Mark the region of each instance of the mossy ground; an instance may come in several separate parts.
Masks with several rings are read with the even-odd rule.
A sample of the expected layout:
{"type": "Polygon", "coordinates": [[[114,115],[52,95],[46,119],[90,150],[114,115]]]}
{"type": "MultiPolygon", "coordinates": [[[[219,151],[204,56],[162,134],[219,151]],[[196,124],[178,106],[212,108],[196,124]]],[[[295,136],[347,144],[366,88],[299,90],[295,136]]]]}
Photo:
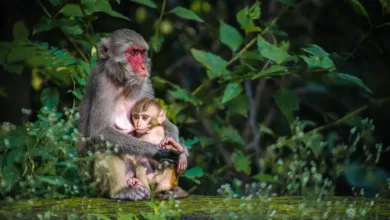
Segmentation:
{"type": "Polygon", "coordinates": [[[234,217],[252,219],[324,219],[390,219],[390,199],[359,198],[345,197],[330,197],[320,200],[301,197],[280,197],[248,198],[226,198],[210,196],[199,196],[193,195],[188,198],[180,200],[177,202],[164,202],[164,205],[158,201],[148,202],[117,201],[103,198],[78,198],[56,199],[39,199],[19,201],[0,201],[0,219],[35,219],[39,218],[48,219],[68,219],[73,215],[76,219],[87,217],[94,219],[98,217],[104,219],[105,217],[126,219],[126,214],[131,213],[137,215],[144,213],[149,213],[150,218],[169,216],[180,214],[182,219],[198,219],[214,217],[219,219],[234,218],[234,217]]]}

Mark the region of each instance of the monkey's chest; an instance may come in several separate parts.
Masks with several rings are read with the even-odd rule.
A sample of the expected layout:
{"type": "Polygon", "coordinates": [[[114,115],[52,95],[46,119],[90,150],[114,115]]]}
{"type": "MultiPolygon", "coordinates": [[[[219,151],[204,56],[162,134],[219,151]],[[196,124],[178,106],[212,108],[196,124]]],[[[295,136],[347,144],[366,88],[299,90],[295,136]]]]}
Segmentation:
{"type": "Polygon", "coordinates": [[[134,129],[133,125],[131,124],[130,117],[131,110],[134,105],[134,101],[124,100],[120,100],[115,104],[114,116],[113,121],[114,119],[114,126],[116,129],[122,133],[131,135],[130,134],[134,129]]]}

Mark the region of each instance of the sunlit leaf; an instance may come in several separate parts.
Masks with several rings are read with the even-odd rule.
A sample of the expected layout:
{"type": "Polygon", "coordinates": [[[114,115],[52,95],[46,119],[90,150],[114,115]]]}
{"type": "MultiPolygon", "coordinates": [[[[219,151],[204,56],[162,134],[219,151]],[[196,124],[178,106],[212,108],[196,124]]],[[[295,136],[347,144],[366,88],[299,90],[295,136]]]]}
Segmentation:
{"type": "Polygon", "coordinates": [[[197,15],[192,11],[183,7],[179,6],[170,11],[169,13],[172,13],[176,15],[185,19],[187,19],[194,20],[199,22],[203,22],[203,20],[197,15]]]}
{"type": "Polygon", "coordinates": [[[243,90],[241,84],[233,82],[232,82],[228,84],[225,89],[224,92],[222,100],[222,103],[225,103],[238,96],[243,90]]]}
{"type": "Polygon", "coordinates": [[[82,17],[84,16],[81,9],[80,5],[76,4],[67,4],[60,10],[60,14],[61,13],[67,16],[72,17],[72,16],[77,17],[82,17]]]}
{"type": "Polygon", "coordinates": [[[60,176],[36,176],[38,181],[44,182],[52,185],[63,186],[66,184],[70,184],[70,181],[60,176]]]}
{"type": "Polygon", "coordinates": [[[313,44],[309,44],[304,48],[302,49],[305,51],[313,55],[321,57],[326,57],[330,55],[324,50],[324,49],[317,45],[313,44]]]}
{"type": "Polygon", "coordinates": [[[308,137],[304,139],[306,145],[311,148],[312,151],[316,157],[319,157],[321,153],[323,148],[322,141],[322,136],[319,134],[315,134],[311,135],[307,136],[308,137]]]}
{"type": "Polygon", "coordinates": [[[25,27],[24,22],[20,21],[18,22],[16,22],[13,27],[13,36],[14,40],[21,40],[27,38],[29,36],[29,32],[27,28],[25,27]]]}
{"type": "Polygon", "coordinates": [[[52,109],[58,105],[59,101],[59,93],[57,89],[58,88],[46,88],[42,91],[41,96],[41,101],[43,105],[43,106],[47,106],[50,109],[52,109]]]}
{"type": "Polygon", "coordinates": [[[285,116],[288,120],[290,122],[292,122],[293,118],[293,112],[299,110],[299,97],[293,92],[286,88],[282,87],[274,94],[274,98],[276,103],[281,111],[285,116]]]}
{"type": "Polygon", "coordinates": [[[263,31],[262,30],[261,28],[253,24],[247,24],[249,25],[245,25],[241,27],[246,33],[259,32],[263,31]]]}
{"type": "Polygon", "coordinates": [[[157,5],[151,0],[132,0],[130,1],[145,5],[146,6],[153,8],[157,8],[157,5]]]}
{"type": "Polygon", "coordinates": [[[369,16],[367,12],[363,6],[359,1],[360,0],[348,0],[348,1],[351,5],[355,11],[356,12],[361,15],[363,15],[363,16],[368,18],[369,16]]]}
{"type": "Polygon", "coordinates": [[[232,159],[237,169],[244,172],[245,174],[250,175],[251,171],[250,163],[249,159],[245,156],[241,150],[236,149],[234,153],[232,155],[232,159]]]}
{"type": "Polygon", "coordinates": [[[173,89],[168,90],[168,93],[172,96],[180,100],[182,100],[193,104],[194,105],[199,105],[203,102],[185,90],[176,85],[172,85],[173,89]]]}
{"type": "Polygon", "coordinates": [[[202,177],[203,175],[203,171],[200,167],[196,166],[197,167],[193,167],[187,170],[184,174],[184,176],[188,177],[189,178],[202,177]]]}
{"type": "Polygon", "coordinates": [[[301,55],[302,56],[298,56],[304,60],[304,62],[309,66],[307,67],[311,69],[313,68],[317,68],[330,69],[335,66],[334,62],[333,61],[330,57],[309,56],[301,55]]]}
{"type": "Polygon", "coordinates": [[[153,35],[150,40],[150,44],[152,48],[155,52],[159,52],[164,41],[164,37],[162,36],[161,35],[156,38],[156,37],[157,36],[153,35]]]}
{"type": "Polygon", "coordinates": [[[226,61],[220,57],[211,53],[195,49],[191,49],[191,52],[195,59],[203,66],[208,70],[208,75],[211,79],[224,74],[228,71],[225,69],[226,65],[226,61]]]}
{"type": "Polygon", "coordinates": [[[221,42],[229,47],[234,51],[237,50],[244,41],[244,40],[240,33],[233,27],[221,21],[220,24],[220,30],[219,28],[220,38],[221,42]]]}
{"type": "Polygon", "coordinates": [[[268,42],[262,37],[259,35],[257,39],[257,42],[258,50],[261,54],[263,56],[274,61],[279,64],[280,64],[289,57],[289,54],[285,51],[273,45],[268,42]]]}
{"type": "Polygon", "coordinates": [[[259,19],[261,15],[261,11],[260,4],[259,2],[256,2],[249,8],[248,12],[248,16],[249,14],[250,18],[254,20],[255,19],[259,19]]]}
{"type": "Polygon", "coordinates": [[[248,15],[249,9],[248,11],[248,7],[246,7],[244,8],[237,13],[236,18],[239,24],[242,26],[253,24],[251,17],[248,15]]]}

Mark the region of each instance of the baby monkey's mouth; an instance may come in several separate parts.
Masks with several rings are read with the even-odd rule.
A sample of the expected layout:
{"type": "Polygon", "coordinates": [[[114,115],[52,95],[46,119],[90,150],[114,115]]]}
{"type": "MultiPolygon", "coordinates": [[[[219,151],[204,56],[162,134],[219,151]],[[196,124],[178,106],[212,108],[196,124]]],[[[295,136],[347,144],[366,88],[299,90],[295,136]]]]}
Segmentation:
{"type": "Polygon", "coordinates": [[[147,133],[150,129],[148,128],[144,128],[146,129],[135,129],[135,132],[138,134],[143,134],[147,133]]]}

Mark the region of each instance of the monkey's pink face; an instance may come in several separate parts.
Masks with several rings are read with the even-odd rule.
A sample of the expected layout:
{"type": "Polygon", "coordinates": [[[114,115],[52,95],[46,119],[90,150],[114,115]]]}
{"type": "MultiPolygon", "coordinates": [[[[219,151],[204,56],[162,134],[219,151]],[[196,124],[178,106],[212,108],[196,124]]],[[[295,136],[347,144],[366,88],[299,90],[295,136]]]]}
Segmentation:
{"type": "Polygon", "coordinates": [[[148,68],[146,63],[147,61],[147,52],[145,48],[133,45],[132,45],[125,51],[125,55],[128,61],[132,67],[138,79],[145,79],[148,73],[148,68]]]}

